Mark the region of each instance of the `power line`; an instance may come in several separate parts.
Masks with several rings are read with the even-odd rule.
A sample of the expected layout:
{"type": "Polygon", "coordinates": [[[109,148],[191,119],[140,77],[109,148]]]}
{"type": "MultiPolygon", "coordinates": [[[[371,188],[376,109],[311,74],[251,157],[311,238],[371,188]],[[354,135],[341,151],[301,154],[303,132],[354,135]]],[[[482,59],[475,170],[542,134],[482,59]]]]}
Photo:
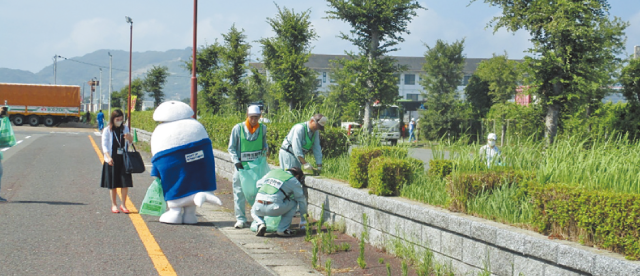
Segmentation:
{"type": "MultiPolygon", "coordinates": [[[[67,60],[91,66],[95,66],[95,67],[108,69],[110,67],[81,61],[70,58],[66,58],[61,56],[57,56],[64,59],[65,60],[67,60]]],[[[191,78],[191,76],[181,75],[169,75],[166,77],[174,77],[187,78],[191,78]]],[[[112,70],[120,71],[124,72],[128,72],[128,70],[121,69],[115,68],[112,67],[112,70]]]]}

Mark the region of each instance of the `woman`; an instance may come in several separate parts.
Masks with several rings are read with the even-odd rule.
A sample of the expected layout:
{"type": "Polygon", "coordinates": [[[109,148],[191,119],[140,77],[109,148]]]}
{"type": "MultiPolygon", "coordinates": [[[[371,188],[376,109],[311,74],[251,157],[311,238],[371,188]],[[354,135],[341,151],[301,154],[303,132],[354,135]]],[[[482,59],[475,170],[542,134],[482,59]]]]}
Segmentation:
{"type": "Polygon", "coordinates": [[[109,124],[104,130],[102,134],[102,148],[104,156],[104,162],[102,176],[101,187],[109,189],[112,207],[111,208],[112,213],[119,213],[116,201],[116,188],[121,188],[121,201],[120,210],[127,215],[130,211],[124,206],[127,199],[128,191],[128,187],[133,187],[131,174],[125,172],[123,154],[126,149],[127,143],[132,144],[133,138],[129,132],[129,128],[123,125],[124,117],[122,110],[114,110],[111,114],[109,124]]]}

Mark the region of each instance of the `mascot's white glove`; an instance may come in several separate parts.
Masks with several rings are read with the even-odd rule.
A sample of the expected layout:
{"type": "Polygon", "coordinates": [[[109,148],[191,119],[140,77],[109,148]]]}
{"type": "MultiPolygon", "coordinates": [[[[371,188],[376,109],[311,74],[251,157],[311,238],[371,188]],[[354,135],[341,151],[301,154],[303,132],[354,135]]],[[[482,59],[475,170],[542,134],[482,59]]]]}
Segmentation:
{"type": "Polygon", "coordinates": [[[304,169],[307,170],[312,170],[314,169],[310,163],[305,163],[303,166],[304,169]]]}

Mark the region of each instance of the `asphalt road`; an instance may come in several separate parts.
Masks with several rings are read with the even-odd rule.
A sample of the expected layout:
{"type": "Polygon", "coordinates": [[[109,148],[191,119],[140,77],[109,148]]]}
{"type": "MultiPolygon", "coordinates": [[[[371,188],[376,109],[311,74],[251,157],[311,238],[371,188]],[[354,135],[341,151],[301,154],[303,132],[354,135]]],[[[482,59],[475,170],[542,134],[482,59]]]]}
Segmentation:
{"type": "MultiPolygon", "coordinates": [[[[206,222],[202,217],[196,226],[159,224],[158,217],[142,215],[139,224],[146,225],[152,237],[140,234],[133,215],[111,214],[108,191],[99,187],[102,166],[90,139],[100,146],[100,138],[93,129],[31,127],[13,127],[19,144],[9,149],[1,149],[4,154],[3,166],[4,170],[0,195],[8,199],[8,203],[0,203],[0,275],[158,275],[159,271],[152,260],[163,254],[177,275],[266,275],[271,274],[214,227],[216,223],[228,224],[234,222],[206,222]],[[151,239],[159,245],[161,252],[148,252],[143,241],[151,239]]],[[[134,175],[134,188],[130,189],[131,202],[138,208],[152,179],[147,173],[134,175]]]]}

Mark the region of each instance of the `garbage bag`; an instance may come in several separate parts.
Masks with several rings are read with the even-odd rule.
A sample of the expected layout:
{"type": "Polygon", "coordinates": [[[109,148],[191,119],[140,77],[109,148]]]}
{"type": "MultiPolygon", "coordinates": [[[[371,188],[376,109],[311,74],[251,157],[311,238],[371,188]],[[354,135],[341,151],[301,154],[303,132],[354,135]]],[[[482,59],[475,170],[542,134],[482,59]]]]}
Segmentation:
{"type": "Polygon", "coordinates": [[[14,146],[16,143],[15,135],[10,122],[9,117],[5,116],[1,121],[0,132],[0,147],[5,148],[14,146]]]}
{"type": "Polygon", "coordinates": [[[166,202],[164,198],[163,191],[160,179],[155,179],[149,187],[141,205],[139,212],[139,214],[144,214],[156,216],[161,216],[166,210],[166,202]]]}
{"type": "MultiPolygon", "coordinates": [[[[272,233],[273,233],[277,232],[278,226],[280,222],[281,218],[281,216],[273,217],[267,216],[264,218],[267,228],[267,232],[272,233]]],[[[250,230],[254,232],[257,232],[257,225],[258,225],[256,221],[253,221],[251,225],[250,230]]]]}
{"type": "Polygon", "coordinates": [[[258,190],[256,183],[260,179],[270,171],[270,169],[266,159],[267,158],[263,156],[253,161],[249,162],[247,167],[246,165],[244,169],[238,171],[242,189],[244,195],[248,203],[253,207],[258,190]]]}

